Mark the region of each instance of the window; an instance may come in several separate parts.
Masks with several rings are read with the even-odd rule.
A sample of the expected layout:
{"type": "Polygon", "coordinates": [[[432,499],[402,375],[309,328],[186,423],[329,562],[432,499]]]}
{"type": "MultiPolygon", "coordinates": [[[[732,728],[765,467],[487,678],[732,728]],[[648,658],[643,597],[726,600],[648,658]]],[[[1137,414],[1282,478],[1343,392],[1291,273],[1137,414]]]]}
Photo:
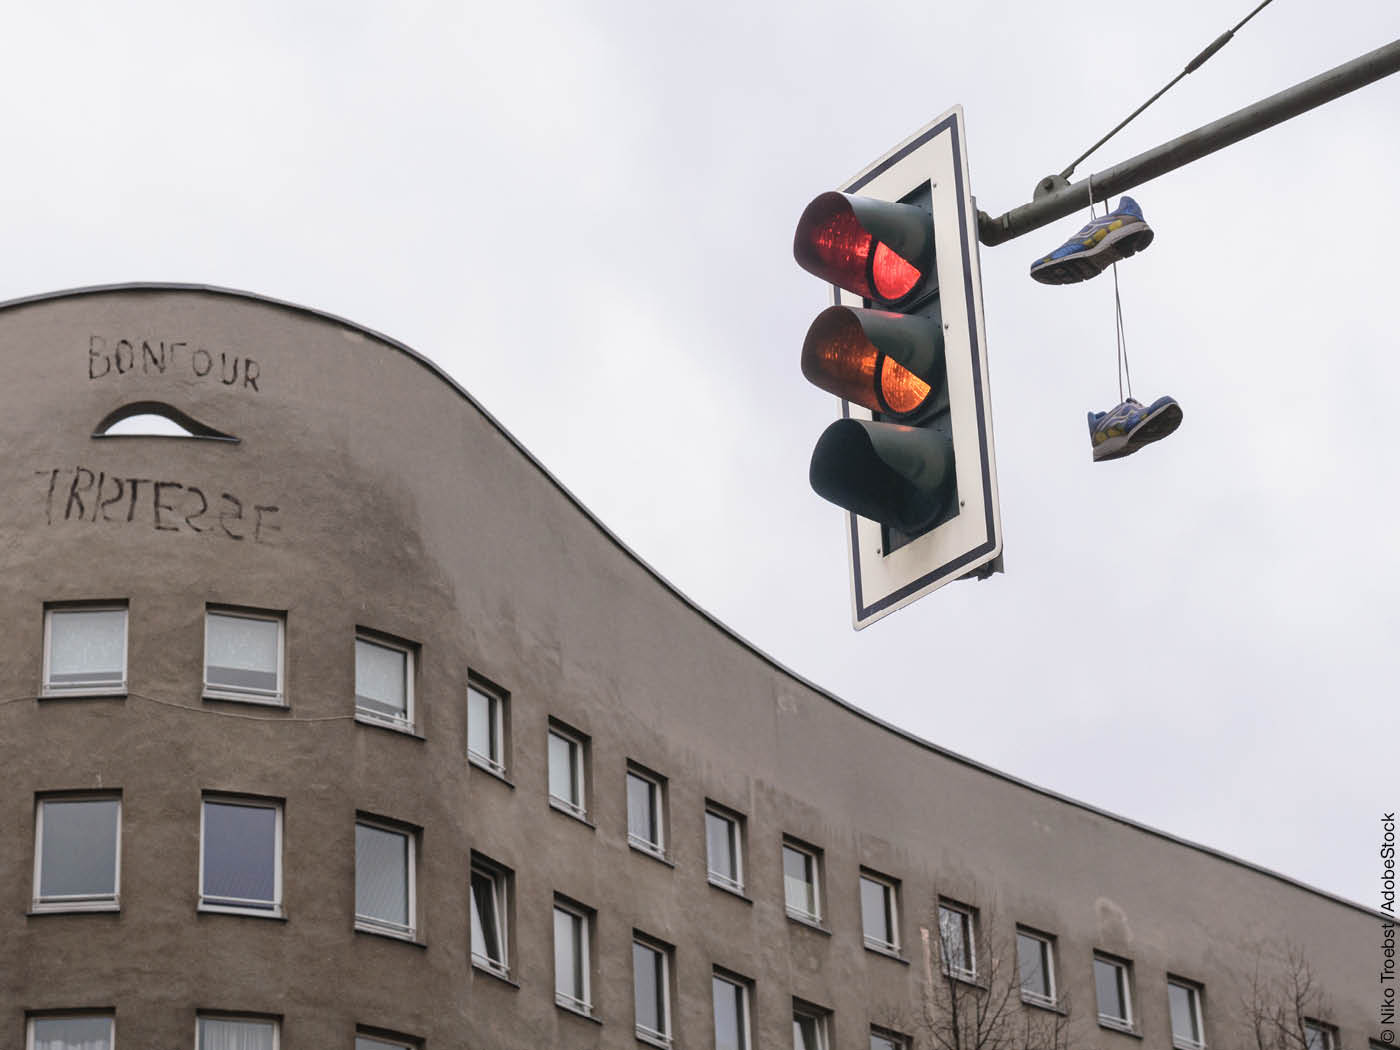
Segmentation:
{"type": "Polygon", "coordinates": [[[548,765],[549,795],[552,803],[570,813],[581,818],[586,816],[585,779],[585,738],[556,724],[551,724],[548,735],[548,765]]]}
{"type": "Polygon", "coordinates": [[[664,778],[644,771],[640,767],[629,766],[626,779],[628,822],[628,843],[633,847],[659,857],[665,856],[664,778]]]}
{"type": "Polygon", "coordinates": [[[356,714],[360,719],[407,731],[413,730],[413,653],[406,647],[358,635],[355,642],[356,662],[356,714]]]}
{"type": "Polygon", "coordinates": [[[871,872],[862,871],[859,881],[864,943],[867,948],[897,954],[900,946],[899,941],[896,896],[896,885],[894,881],[871,872]]]}
{"type": "Polygon", "coordinates": [[[793,1010],[793,1042],[794,1050],[828,1050],[828,1017],[826,1012],[814,1007],[799,1003],[795,999],[793,1010]]]}
{"type": "Polygon", "coordinates": [[[1094,971],[1099,1023],[1104,1026],[1126,1031],[1132,1031],[1131,986],[1128,962],[1096,955],[1094,959],[1094,971]]]}
{"type": "Polygon", "coordinates": [[[228,1018],[200,1016],[197,1022],[197,1050],[278,1050],[278,1022],[268,1019],[228,1018]]]}
{"type": "Polygon", "coordinates": [[[112,1050],[114,1043],[114,1019],[109,1015],[81,1014],[83,1015],[39,1017],[31,1018],[28,1025],[28,1050],[112,1050]]]}
{"type": "Polygon", "coordinates": [[[750,1042],[749,982],[716,972],[712,979],[715,1034],[715,1050],[749,1050],[750,1042]]]}
{"type": "Polygon", "coordinates": [[[33,910],[38,911],[82,911],[117,910],[119,902],[120,834],[120,799],[115,797],[89,797],[85,798],[47,798],[39,800],[36,809],[36,848],[33,910]]]}
{"type": "Polygon", "coordinates": [[[940,943],[944,971],[952,976],[971,981],[976,978],[975,927],[975,913],[967,907],[949,902],[940,902],[938,910],[940,943]]]}
{"type": "Polygon", "coordinates": [[[1183,981],[1169,978],[1167,985],[1173,1045],[1178,1050],[1200,1050],[1205,1045],[1204,1040],[1199,987],[1183,981]]]}
{"type": "Polygon", "coordinates": [[[579,907],[555,899],[554,915],[555,992],[557,1005],[591,1016],[591,955],[589,929],[592,916],[579,907]]]}
{"type": "Polygon", "coordinates": [[[909,1045],[909,1038],[893,1032],[872,1027],[870,1034],[870,1050],[908,1050],[909,1045]]]}
{"type": "Polygon", "coordinates": [[[809,848],[785,841],[783,845],[783,866],[786,910],[789,916],[816,923],[821,919],[817,852],[809,848]]]}
{"type": "Polygon", "coordinates": [[[411,939],[415,937],[415,836],[409,831],[363,819],[356,822],[356,904],[355,927],[360,930],[411,939]]]}
{"type": "Polygon", "coordinates": [[[669,979],[669,948],[647,939],[634,938],[632,949],[634,977],[634,999],[636,1036],[641,1040],[663,1046],[670,1046],[671,1021],[669,979]]]}
{"type": "Polygon", "coordinates": [[[75,608],[51,608],[46,611],[46,641],[44,659],[43,696],[67,696],[124,694],[126,690],[127,612],[125,607],[84,606],[75,608]]]}
{"type": "Polygon", "coordinates": [[[200,909],[269,916],[281,916],[281,851],[282,811],[280,803],[247,800],[206,798],[202,807],[200,893],[200,909]]]}
{"type": "Polygon", "coordinates": [[[486,859],[474,854],[470,874],[471,922],[471,947],[473,963],[501,976],[509,973],[508,947],[508,928],[510,875],[507,870],[486,859]]]}
{"type": "Polygon", "coordinates": [[[1305,1050],[1336,1050],[1336,1030],[1331,1026],[1315,1020],[1305,1019],[1303,1025],[1305,1040],[1305,1050]]]}
{"type": "Polygon", "coordinates": [[[1017,929],[1017,949],[1021,996],[1023,1001],[1044,1006],[1054,1006],[1056,1002],[1052,942],[1050,938],[1025,930],[1017,929]]]}
{"type": "Polygon", "coordinates": [[[503,692],[472,681],[467,687],[468,760],[502,776],[505,772],[505,715],[506,699],[503,692]]]}
{"type": "Polygon", "coordinates": [[[283,620],[279,617],[227,610],[209,610],[206,616],[204,697],[279,705],[284,702],[282,679],[283,657],[283,620]]]}
{"type": "Polygon", "coordinates": [[[354,1050],[416,1050],[421,1044],[414,1042],[406,1042],[395,1039],[389,1039],[357,1032],[354,1050]]]}
{"type": "Polygon", "coordinates": [[[706,829],[708,878],[711,883],[738,893],[743,893],[742,836],[740,817],[710,803],[705,814],[706,829]]]}

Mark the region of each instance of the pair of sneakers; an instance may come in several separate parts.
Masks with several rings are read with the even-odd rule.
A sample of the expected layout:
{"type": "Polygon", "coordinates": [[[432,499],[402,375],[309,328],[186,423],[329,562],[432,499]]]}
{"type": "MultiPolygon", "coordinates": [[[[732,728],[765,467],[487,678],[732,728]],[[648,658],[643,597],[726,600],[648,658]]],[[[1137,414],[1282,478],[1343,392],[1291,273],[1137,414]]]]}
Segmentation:
{"type": "MultiPolygon", "coordinates": [[[[1111,265],[1144,249],[1153,241],[1154,233],[1145,220],[1140,206],[1131,197],[1123,196],[1115,210],[1102,217],[1094,219],[1053,252],[1035,261],[1030,268],[1031,277],[1041,283],[1058,284],[1078,283],[1096,276],[1111,265]]],[[[1130,397],[1108,412],[1088,412],[1093,461],[1114,459],[1129,455],[1146,445],[1170,435],[1182,421],[1182,409],[1171,396],[1164,396],[1145,406],[1130,397]]]]}

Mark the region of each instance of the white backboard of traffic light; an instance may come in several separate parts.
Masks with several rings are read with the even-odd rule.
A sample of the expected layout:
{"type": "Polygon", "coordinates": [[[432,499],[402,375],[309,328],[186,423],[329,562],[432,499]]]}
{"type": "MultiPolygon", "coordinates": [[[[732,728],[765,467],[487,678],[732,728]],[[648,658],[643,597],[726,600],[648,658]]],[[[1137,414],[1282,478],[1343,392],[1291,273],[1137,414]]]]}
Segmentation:
{"type": "MultiPolygon", "coordinates": [[[[901,201],[917,196],[924,185],[930,190],[947,381],[948,421],[954,448],[957,508],[953,515],[923,534],[907,540],[880,523],[850,512],[847,521],[854,625],[858,630],[955,579],[1000,572],[1002,543],[978,251],[976,213],[969,182],[963,112],[960,106],[939,117],[842,186],[843,193],[887,201],[901,201]]],[[[844,418],[869,420],[877,417],[865,407],[842,401],[844,418]]],[[[859,308],[862,298],[835,288],[834,303],[859,308]]]]}

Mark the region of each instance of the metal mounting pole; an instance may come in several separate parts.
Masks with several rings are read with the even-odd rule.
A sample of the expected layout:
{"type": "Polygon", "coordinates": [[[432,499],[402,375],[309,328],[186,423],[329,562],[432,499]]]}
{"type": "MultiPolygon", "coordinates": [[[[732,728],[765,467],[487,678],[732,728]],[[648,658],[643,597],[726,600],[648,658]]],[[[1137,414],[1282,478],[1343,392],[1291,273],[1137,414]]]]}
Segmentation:
{"type": "Polygon", "coordinates": [[[1070,184],[1058,176],[1047,177],[1037,188],[1035,199],[996,218],[978,212],[979,240],[988,247],[998,245],[1075,212],[1088,208],[1089,184],[1092,180],[1095,200],[1103,200],[1198,159],[1400,70],[1400,39],[1367,54],[1278,93],[1083,180],[1070,184]]]}

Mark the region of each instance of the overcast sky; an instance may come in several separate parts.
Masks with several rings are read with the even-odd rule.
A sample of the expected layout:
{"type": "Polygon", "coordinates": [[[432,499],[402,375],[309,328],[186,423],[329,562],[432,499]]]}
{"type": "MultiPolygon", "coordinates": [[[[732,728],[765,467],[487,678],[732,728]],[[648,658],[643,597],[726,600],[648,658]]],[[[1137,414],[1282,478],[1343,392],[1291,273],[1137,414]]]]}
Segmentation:
{"type": "MultiPolygon", "coordinates": [[[[1116,404],[1111,279],[1053,288],[1031,282],[1027,267],[1083,223],[1079,215],[981,254],[1007,572],[989,581],[956,583],[856,635],[851,629],[843,515],[807,488],[809,451],[838,404],[800,378],[800,342],[829,292],[792,262],[792,231],[804,205],[955,104],[965,106],[972,191],[992,215],[1028,201],[1039,177],[1062,168],[1255,5],[1202,0],[1086,7],[1009,2],[516,3],[12,5],[0,49],[0,91],[6,104],[0,296],[10,298],[80,285],[147,280],[227,285],[336,313],[404,341],[443,366],[644,560],[713,615],[802,675],[904,729],[1025,779],[1375,906],[1379,815],[1400,803],[1394,775],[1400,576],[1395,417],[1400,75],[1134,190],[1157,240],[1119,268],[1135,394],[1145,401],[1170,392],[1185,409],[1178,433],[1126,460],[1092,464],[1084,413],[1116,404]]],[[[1395,0],[1280,0],[1077,172],[1084,176],[1400,37],[1395,0]]]]}

